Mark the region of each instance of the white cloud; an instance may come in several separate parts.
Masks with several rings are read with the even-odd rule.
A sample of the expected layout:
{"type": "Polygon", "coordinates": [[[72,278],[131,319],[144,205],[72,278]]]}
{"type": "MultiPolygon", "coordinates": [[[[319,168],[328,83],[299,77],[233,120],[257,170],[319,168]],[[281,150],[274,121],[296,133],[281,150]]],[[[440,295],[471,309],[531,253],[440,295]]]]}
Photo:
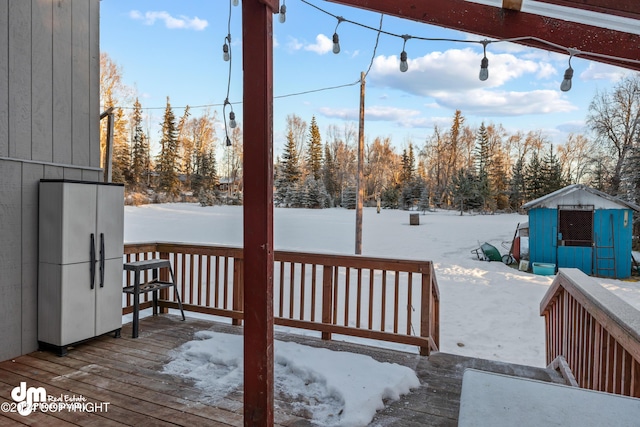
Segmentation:
{"type": "MultiPolygon", "coordinates": [[[[418,110],[407,109],[385,106],[371,106],[365,108],[365,119],[368,121],[386,121],[393,122],[403,127],[433,127],[434,121],[420,116],[423,114],[418,110]]],[[[355,108],[351,109],[346,108],[338,109],[326,107],[321,107],[320,112],[325,116],[331,118],[337,118],[349,121],[357,121],[359,117],[359,110],[355,108]]]]}
{"type": "Polygon", "coordinates": [[[431,91],[447,88],[453,91],[463,91],[485,87],[498,87],[513,79],[520,77],[525,74],[532,74],[540,70],[540,66],[536,61],[522,60],[510,54],[487,54],[489,61],[489,79],[482,83],[478,78],[482,53],[469,49],[452,49],[444,52],[433,52],[422,57],[408,59],[409,69],[406,73],[399,73],[399,58],[394,55],[387,57],[382,55],[375,58],[370,75],[371,81],[379,86],[390,87],[404,91],[412,94],[428,96],[431,91]]]}
{"type": "Polygon", "coordinates": [[[552,90],[538,90],[526,92],[506,91],[492,91],[481,89],[463,92],[432,92],[431,96],[441,105],[453,109],[460,109],[466,113],[488,116],[512,116],[532,114],[544,114],[573,111],[579,109],[562,97],[558,91],[552,90]]]}
{"type": "Polygon", "coordinates": [[[556,129],[562,132],[569,133],[584,133],[588,130],[584,121],[573,121],[567,122],[556,126],[556,129]]]}
{"type": "Polygon", "coordinates": [[[296,38],[292,37],[289,36],[288,41],[286,45],[288,50],[293,51],[299,50],[303,48],[304,46],[305,45],[296,38]]]}
{"type": "Polygon", "coordinates": [[[208,21],[196,17],[190,18],[183,15],[176,17],[165,11],[148,11],[143,14],[139,11],[133,10],[128,14],[131,19],[143,21],[147,25],[154,25],[156,21],[164,21],[165,27],[169,29],[187,29],[199,31],[204,30],[208,25],[208,21]]]}
{"type": "Polygon", "coordinates": [[[332,51],[333,44],[331,40],[326,36],[322,34],[317,34],[315,43],[304,46],[304,50],[311,51],[322,55],[332,51]]]}
{"type": "Polygon", "coordinates": [[[619,67],[601,63],[591,62],[586,70],[580,74],[580,78],[585,81],[600,80],[606,80],[614,83],[620,80],[629,73],[629,71],[619,67]]]}

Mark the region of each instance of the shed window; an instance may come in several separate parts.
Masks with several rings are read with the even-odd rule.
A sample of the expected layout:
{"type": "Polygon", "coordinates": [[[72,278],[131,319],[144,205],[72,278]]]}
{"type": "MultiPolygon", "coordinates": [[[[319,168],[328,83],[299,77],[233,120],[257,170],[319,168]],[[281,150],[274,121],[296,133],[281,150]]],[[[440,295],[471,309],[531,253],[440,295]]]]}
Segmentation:
{"type": "Polygon", "coordinates": [[[593,210],[559,210],[559,231],[561,234],[562,244],[565,246],[592,246],[593,238],[593,210]]]}

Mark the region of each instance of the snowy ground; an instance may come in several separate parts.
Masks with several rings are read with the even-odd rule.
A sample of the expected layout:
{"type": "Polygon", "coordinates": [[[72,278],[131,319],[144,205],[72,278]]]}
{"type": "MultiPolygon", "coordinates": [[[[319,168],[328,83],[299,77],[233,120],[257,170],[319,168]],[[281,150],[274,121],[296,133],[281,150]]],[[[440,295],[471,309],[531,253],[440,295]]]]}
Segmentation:
{"type": "MultiPolygon", "coordinates": [[[[440,315],[441,351],[476,357],[535,366],[545,366],[544,320],[539,314],[539,305],[553,278],[522,272],[498,262],[479,261],[471,251],[487,241],[506,254],[501,242],[511,241],[518,222],[526,222],[528,217],[516,214],[460,216],[458,212],[440,211],[420,214],[420,226],[409,226],[409,212],[404,211],[365,209],[363,223],[363,255],[397,258],[430,260],[434,262],[441,296],[440,315]]],[[[167,204],[125,208],[125,242],[165,241],[242,246],[242,207],[219,206],[205,208],[190,204],[167,204]]],[[[355,212],[342,209],[308,210],[301,209],[275,209],[274,244],[276,249],[352,254],[355,246],[355,212]]],[[[604,285],[628,302],[640,308],[640,286],[637,282],[597,279],[604,285]]]]}

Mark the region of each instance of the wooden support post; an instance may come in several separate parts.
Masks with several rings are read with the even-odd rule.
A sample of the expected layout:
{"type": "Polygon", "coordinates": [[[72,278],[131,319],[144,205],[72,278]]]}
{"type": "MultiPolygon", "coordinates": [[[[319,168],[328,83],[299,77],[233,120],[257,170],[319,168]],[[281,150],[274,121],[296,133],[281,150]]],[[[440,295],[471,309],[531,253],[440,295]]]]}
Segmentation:
{"type": "Polygon", "coordinates": [[[242,0],[243,37],[243,87],[244,177],[244,283],[247,291],[244,300],[244,426],[273,426],[273,362],[274,358],[273,339],[273,114],[273,13],[277,12],[278,2],[270,0],[242,0]]]}

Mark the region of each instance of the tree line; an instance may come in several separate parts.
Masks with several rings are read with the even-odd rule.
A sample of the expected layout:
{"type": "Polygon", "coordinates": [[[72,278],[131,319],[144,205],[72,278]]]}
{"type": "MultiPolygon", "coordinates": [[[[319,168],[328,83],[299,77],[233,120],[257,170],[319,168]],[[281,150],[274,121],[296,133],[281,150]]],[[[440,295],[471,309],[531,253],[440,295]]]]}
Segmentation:
{"type": "MultiPolygon", "coordinates": [[[[635,74],[623,78],[609,91],[597,92],[590,104],[586,121],[589,134],[571,134],[563,144],[555,145],[540,131],[508,133],[500,124],[483,123],[478,127],[467,125],[462,111],[455,112],[448,127],[435,127],[432,134],[422,142],[409,141],[399,150],[390,136],[367,138],[364,149],[363,182],[365,205],[379,205],[384,208],[426,210],[434,207],[484,211],[516,211],[524,203],[571,184],[581,183],[637,204],[640,200],[640,76],[635,74]]],[[[159,153],[153,156],[150,149],[150,135],[144,130],[142,107],[136,98],[130,116],[117,109],[114,133],[113,181],[127,183],[127,191],[153,194],[157,201],[176,200],[188,194],[205,204],[224,203],[241,203],[242,159],[242,132],[238,126],[229,135],[231,146],[223,145],[215,132],[219,121],[216,112],[206,110],[198,117],[192,117],[188,106],[180,118],[175,117],[168,97],[159,140],[159,153]],[[225,193],[219,189],[221,184],[238,191],[225,193]]],[[[274,202],[276,206],[318,208],[341,206],[352,209],[356,202],[357,147],[357,129],[354,123],[326,126],[323,139],[317,117],[311,117],[309,125],[302,117],[292,114],[286,117],[286,144],[274,167],[274,202]]],[[[104,53],[101,57],[101,97],[104,108],[121,104],[131,98],[121,81],[119,68],[104,53]]]]}

